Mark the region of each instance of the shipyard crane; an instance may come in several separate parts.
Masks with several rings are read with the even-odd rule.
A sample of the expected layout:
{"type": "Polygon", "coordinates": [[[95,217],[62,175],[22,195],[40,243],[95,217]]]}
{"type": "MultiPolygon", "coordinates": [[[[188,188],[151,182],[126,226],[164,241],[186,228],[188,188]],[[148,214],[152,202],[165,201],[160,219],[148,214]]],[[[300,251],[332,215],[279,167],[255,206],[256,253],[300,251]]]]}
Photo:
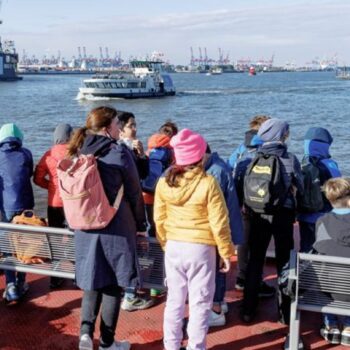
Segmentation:
{"type": "MultiPolygon", "coordinates": [[[[0,11],[1,13],[2,0],[0,0],[0,11]]],[[[0,17],[0,26],[2,23],[2,21],[0,17]]]]}
{"type": "Polygon", "coordinates": [[[81,48],[79,45],[78,50],[78,59],[81,60],[82,58],[81,52],[81,48]]]}
{"type": "Polygon", "coordinates": [[[195,59],[193,51],[193,47],[190,47],[191,54],[190,65],[193,66],[195,65],[195,59]]]}
{"type": "Polygon", "coordinates": [[[200,46],[199,48],[199,65],[202,65],[203,61],[202,50],[200,46]]]}
{"type": "Polygon", "coordinates": [[[87,59],[86,48],[84,45],[83,50],[83,59],[87,59]]]}

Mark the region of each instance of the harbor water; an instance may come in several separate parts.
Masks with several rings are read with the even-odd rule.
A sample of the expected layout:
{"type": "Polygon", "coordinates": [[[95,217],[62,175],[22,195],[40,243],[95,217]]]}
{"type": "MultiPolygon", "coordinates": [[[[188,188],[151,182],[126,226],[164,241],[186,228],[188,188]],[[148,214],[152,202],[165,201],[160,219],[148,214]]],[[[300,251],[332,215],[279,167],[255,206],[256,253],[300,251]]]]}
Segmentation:
{"type": "MultiPolygon", "coordinates": [[[[227,74],[207,76],[203,74],[174,74],[172,78],[177,89],[177,96],[154,99],[125,100],[117,99],[93,100],[77,100],[78,90],[87,75],[26,75],[22,81],[0,84],[0,125],[9,122],[15,122],[24,132],[24,145],[31,150],[36,162],[51,145],[53,131],[56,125],[63,122],[69,123],[74,127],[83,126],[88,110],[101,105],[109,105],[121,110],[131,111],[135,114],[138,128],[138,135],[146,147],[147,139],[165,120],[170,119],[176,122],[180,128],[190,128],[203,134],[213,150],[218,151],[223,158],[227,158],[235,147],[242,141],[250,118],[257,114],[265,114],[283,119],[290,123],[290,133],[289,148],[301,158],[303,150],[303,136],[307,128],[313,126],[321,126],[329,129],[335,139],[330,151],[345,175],[350,175],[349,149],[350,109],[350,81],[337,80],[332,72],[293,72],[289,73],[262,73],[252,77],[247,74],[227,74]]],[[[41,213],[45,206],[46,192],[36,190],[37,202],[41,213]]]]}

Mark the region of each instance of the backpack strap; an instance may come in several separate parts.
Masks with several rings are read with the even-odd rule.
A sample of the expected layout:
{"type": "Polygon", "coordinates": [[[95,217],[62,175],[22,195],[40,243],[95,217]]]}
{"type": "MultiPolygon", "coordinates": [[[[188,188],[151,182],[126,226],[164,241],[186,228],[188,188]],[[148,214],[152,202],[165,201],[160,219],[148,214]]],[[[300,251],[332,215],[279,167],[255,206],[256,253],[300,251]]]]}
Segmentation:
{"type": "Polygon", "coordinates": [[[112,206],[118,210],[120,206],[124,193],[124,186],[123,183],[118,191],[116,198],[113,204],[114,205],[112,206]]]}

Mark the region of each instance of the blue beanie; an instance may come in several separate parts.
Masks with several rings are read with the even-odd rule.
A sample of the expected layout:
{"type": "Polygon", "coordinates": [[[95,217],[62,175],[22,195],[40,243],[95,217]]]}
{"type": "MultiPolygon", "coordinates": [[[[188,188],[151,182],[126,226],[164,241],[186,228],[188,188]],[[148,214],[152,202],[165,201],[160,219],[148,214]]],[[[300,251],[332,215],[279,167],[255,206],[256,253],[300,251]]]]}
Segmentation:
{"type": "Polygon", "coordinates": [[[263,142],[282,141],[283,139],[287,134],[289,130],[289,124],[286,122],[282,120],[276,118],[272,118],[270,119],[265,121],[260,127],[258,131],[258,134],[263,142]]]}

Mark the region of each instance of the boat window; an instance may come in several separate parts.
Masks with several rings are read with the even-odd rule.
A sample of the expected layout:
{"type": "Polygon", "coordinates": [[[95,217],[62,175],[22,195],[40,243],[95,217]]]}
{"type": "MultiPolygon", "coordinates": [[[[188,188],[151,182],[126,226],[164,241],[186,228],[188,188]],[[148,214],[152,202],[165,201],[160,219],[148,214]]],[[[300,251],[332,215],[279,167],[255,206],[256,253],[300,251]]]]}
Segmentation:
{"type": "Polygon", "coordinates": [[[138,82],[128,82],[127,84],[127,88],[137,88],[138,86],[138,82]]]}
{"type": "Polygon", "coordinates": [[[146,88],[146,82],[141,82],[141,88],[146,88]]]}

